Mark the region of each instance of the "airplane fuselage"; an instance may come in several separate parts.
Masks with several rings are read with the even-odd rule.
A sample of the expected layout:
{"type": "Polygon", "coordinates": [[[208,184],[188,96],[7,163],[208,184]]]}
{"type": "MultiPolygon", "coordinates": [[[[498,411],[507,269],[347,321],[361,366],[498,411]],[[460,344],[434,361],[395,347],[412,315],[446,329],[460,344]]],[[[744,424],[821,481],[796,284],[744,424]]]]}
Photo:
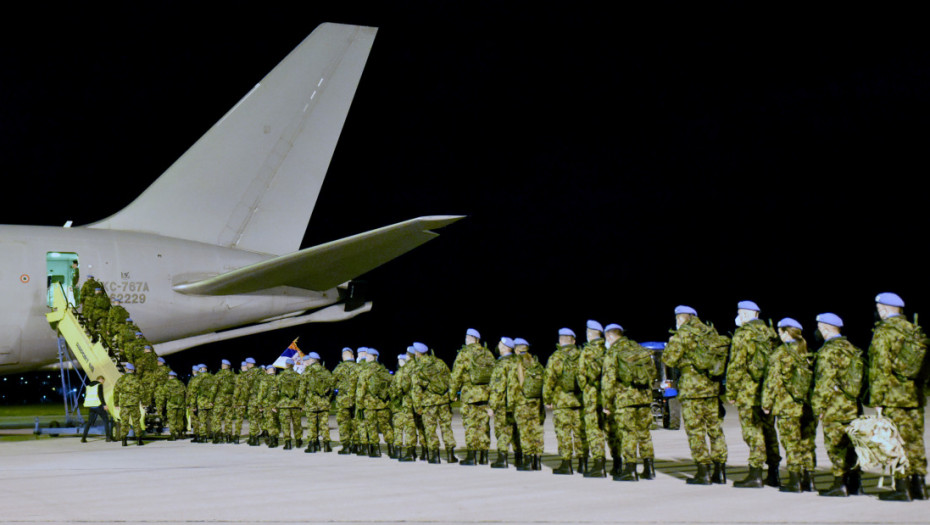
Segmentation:
{"type": "Polygon", "coordinates": [[[73,254],[78,260],[81,282],[91,274],[104,285],[109,296],[120,300],[149,340],[156,344],[239,326],[330,305],[339,301],[338,290],[319,292],[289,287],[279,287],[252,294],[207,296],[187,295],[175,291],[172,286],[210,277],[268,259],[273,256],[146,233],[78,228],[0,225],[0,374],[31,370],[57,361],[58,349],[56,335],[47,322],[50,261],[54,254],[73,254]]]}

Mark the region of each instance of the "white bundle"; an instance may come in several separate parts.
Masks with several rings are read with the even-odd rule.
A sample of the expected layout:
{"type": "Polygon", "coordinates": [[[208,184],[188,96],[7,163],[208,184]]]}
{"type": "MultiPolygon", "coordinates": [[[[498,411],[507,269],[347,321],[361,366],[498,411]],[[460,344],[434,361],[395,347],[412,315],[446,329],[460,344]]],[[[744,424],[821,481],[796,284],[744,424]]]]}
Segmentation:
{"type": "Polygon", "coordinates": [[[882,474],[878,486],[882,488],[885,474],[892,476],[897,472],[904,473],[909,465],[904,448],[904,443],[896,426],[889,419],[879,416],[862,416],[852,421],[846,428],[846,432],[855,448],[858,457],[857,465],[864,470],[876,472],[882,474]]]}

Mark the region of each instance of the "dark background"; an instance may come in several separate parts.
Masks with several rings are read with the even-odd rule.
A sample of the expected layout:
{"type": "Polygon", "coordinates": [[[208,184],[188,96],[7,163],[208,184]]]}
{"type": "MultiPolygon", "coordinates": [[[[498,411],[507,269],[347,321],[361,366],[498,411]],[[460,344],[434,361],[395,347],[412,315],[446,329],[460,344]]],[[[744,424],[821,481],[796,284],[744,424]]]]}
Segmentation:
{"type": "Polygon", "coordinates": [[[928,285],[924,272],[930,48],[916,12],[803,6],[726,3],[700,6],[657,3],[635,7],[563,3],[457,2],[307,3],[299,8],[278,4],[161,2],[154,4],[43,5],[16,10],[4,18],[0,46],[0,164],[5,198],[0,224],[87,224],[115,213],[138,195],[322,21],[379,26],[380,29],[302,246],[309,246],[425,214],[463,214],[469,217],[441,231],[438,239],[366,275],[374,310],[345,323],[308,325],[193,349],[167,358],[182,373],[201,360],[214,368],[222,357],[270,362],[297,335],[302,349],[319,351],[334,366],[341,346],[376,346],[389,363],[414,340],[426,342],[451,363],[468,327],[476,327],[492,342],[502,335],[528,338],[544,358],[553,350],[558,327],[570,326],[581,336],[586,318],[621,323],[636,341],[666,340],[676,304],[689,304],[724,331],[732,330],[737,301],[750,298],[761,305],[764,318],[796,317],[812,336],[815,314],[831,310],[846,319],[848,335],[857,346],[868,346],[875,293],[894,290],[906,300],[908,313],[926,311],[928,285]]]}

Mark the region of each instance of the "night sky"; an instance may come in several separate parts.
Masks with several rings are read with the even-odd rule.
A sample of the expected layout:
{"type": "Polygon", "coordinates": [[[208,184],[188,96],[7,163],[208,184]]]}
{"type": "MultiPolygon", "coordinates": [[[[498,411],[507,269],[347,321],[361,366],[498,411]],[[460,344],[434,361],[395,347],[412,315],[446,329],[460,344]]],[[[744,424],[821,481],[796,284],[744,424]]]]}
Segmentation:
{"type": "Polygon", "coordinates": [[[309,3],[304,7],[227,2],[190,7],[182,4],[34,7],[4,21],[17,29],[0,35],[0,166],[7,204],[0,208],[0,224],[84,225],[115,213],[138,195],[322,21],[370,25],[380,29],[302,246],[310,246],[421,215],[462,214],[469,217],[440,231],[440,238],[366,275],[375,309],[347,323],[308,325],[193,349],[168,358],[175,369],[187,371],[194,362],[254,357],[268,363],[297,335],[303,349],[320,351],[332,367],[342,346],[376,346],[390,362],[414,340],[426,342],[451,363],[468,327],[478,328],[492,344],[502,335],[526,337],[544,358],[554,349],[558,327],[570,326],[582,335],[586,318],[621,323],[636,341],[667,340],[675,305],[688,304],[723,331],[731,331],[739,299],[755,299],[766,318],[796,317],[811,340],[815,314],[831,310],[844,318],[853,344],[868,346],[876,293],[895,290],[908,302],[907,315],[930,306],[926,273],[926,154],[930,108],[930,44],[923,31],[900,25],[920,18],[907,12],[836,12],[828,8],[719,4],[714,7],[655,3],[637,9],[572,3],[449,2],[309,3]]]}

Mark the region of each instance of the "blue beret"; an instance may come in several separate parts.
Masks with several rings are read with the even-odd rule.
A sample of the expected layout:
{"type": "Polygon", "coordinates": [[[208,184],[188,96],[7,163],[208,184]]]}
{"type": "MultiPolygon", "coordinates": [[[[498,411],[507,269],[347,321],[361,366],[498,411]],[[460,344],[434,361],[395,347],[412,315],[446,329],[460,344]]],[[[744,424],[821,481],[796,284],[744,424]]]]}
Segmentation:
{"type": "Polygon", "coordinates": [[[586,328],[592,330],[594,330],[602,332],[604,331],[603,326],[598,322],[594,320],[588,320],[586,324],[586,328]]]}
{"type": "Polygon", "coordinates": [[[345,352],[354,353],[352,348],[348,347],[344,347],[342,350],[342,352],[345,352]]]}
{"type": "Polygon", "coordinates": [[[97,288],[96,286],[95,291],[102,291],[102,288],[98,287],[97,288]]]}
{"type": "Polygon", "coordinates": [[[295,362],[292,358],[288,358],[287,360],[286,358],[285,364],[290,365],[294,365],[295,363],[295,362]]]}
{"type": "Polygon", "coordinates": [[[240,365],[241,366],[246,366],[248,363],[246,361],[242,361],[240,365]]]}
{"type": "Polygon", "coordinates": [[[501,339],[501,343],[502,343],[509,348],[513,349],[515,345],[514,340],[508,337],[502,337],[501,339]]]}
{"type": "Polygon", "coordinates": [[[558,332],[560,336],[567,336],[576,337],[574,332],[571,329],[567,328],[561,328],[558,332]]]}
{"type": "Polygon", "coordinates": [[[310,358],[319,360],[320,359],[320,355],[318,353],[314,352],[311,352],[306,356],[310,358]]]}
{"type": "Polygon", "coordinates": [[[144,345],[144,350],[151,350],[152,348],[152,346],[150,345],[144,345]]]}
{"type": "Polygon", "coordinates": [[[843,322],[841,318],[835,314],[831,313],[822,313],[816,316],[816,321],[837,327],[842,328],[843,326],[843,322]]]}
{"type": "Polygon", "coordinates": [[[515,338],[514,341],[513,341],[515,345],[521,345],[530,346],[528,342],[524,339],[522,338],[515,338]]]}
{"type": "Polygon", "coordinates": [[[779,328],[788,327],[794,327],[800,330],[804,329],[799,322],[792,318],[787,317],[780,320],[777,325],[779,328]]]}
{"type": "Polygon", "coordinates": [[[477,339],[481,339],[480,333],[475,329],[473,328],[468,328],[465,334],[476,338],[477,339]]]}
{"type": "Polygon", "coordinates": [[[133,319],[131,317],[127,317],[125,321],[128,322],[133,322],[133,319]]]}
{"type": "Polygon", "coordinates": [[[169,371],[168,375],[171,376],[173,376],[177,377],[177,373],[173,371],[169,371]]]}
{"type": "Polygon", "coordinates": [[[144,334],[140,331],[136,331],[135,334],[137,336],[142,335],[144,334]]]}
{"type": "Polygon", "coordinates": [[[373,348],[369,348],[368,347],[367,352],[369,355],[377,356],[381,355],[378,353],[380,352],[373,348]]]}
{"type": "Polygon", "coordinates": [[[605,331],[609,331],[614,330],[624,331],[623,327],[620,325],[615,323],[611,323],[606,326],[605,331]]]}
{"type": "Polygon", "coordinates": [[[368,353],[368,350],[370,350],[366,347],[359,347],[357,350],[358,353],[368,353]]]}
{"type": "Polygon", "coordinates": [[[397,357],[398,360],[407,360],[408,358],[409,357],[405,354],[399,354],[397,357]]]}
{"type": "Polygon", "coordinates": [[[163,357],[159,357],[158,356],[157,361],[161,363],[165,363],[165,359],[163,357]]]}
{"type": "Polygon", "coordinates": [[[428,348],[425,344],[418,342],[414,342],[413,345],[417,352],[422,354],[428,352],[428,348]]]}
{"type": "Polygon", "coordinates": [[[684,305],[680,305],[675,308],[675,313],[676,315],[680,314],[684,314],[697,315],[697,311],[688,306],[684,305]]]}
{"type": "Polygon", "coordinates": [[[206,364],[198,364],[199,368],[208,368],[206,364]]]}
{"type": "Polygon", "coordinates": [[[94,277],[94,275],[90,274],[88,275],[88,279],[93,279],[94,277]]]}
{"type": "Polygon", "coordinates": [[[901,307],[903,308],[905,306],[904,302],[901,297],[894,293],[888,292],[884,292],[886,293],[881,293],[876,296],[875,301],[876,303],[890,306],[901,307]]]}
{"type": "Polygon", "coordinates": [[[221,365],[230,365],[231,367],[231,363],[229,360],[225,359],[221,360],[221,365]]]}
{"type": "Polygon", "coordinates": [[[134,365],[131,363],[127,363],[125,366],[126,370],[130,370],[134,371],[135,369],[134,365]]]}
{"type": "Polygon", "coordinates": [[[248,364],[256,364],[255,358],[249,357],[244,361],[248,364]]]}
{"type": "Polygon", "coordinates": [[[265,369],[268,370],[274,370],[275,368],[273,364],[268,364],[270,365],[266,365],[265,369]]]}
{"type": "Polygon", "coordinates": [[[752,301],[740,301],[738,304],[738,309],[750,310],[760,312],[760,309],[756,303],[752,301]]]}
{"type": "Polygon", "coordinates": [[[413,346],[408,346],[407,348],[407,352],[408,354],[412,354],[416,353],[416,348],[413,346]]]}
{"type": "Polygon", "coordinates": [[[200,365],[193,365],[192,368],[193,371],[198,371],[200,367],[198,366],[200,365]]]}

